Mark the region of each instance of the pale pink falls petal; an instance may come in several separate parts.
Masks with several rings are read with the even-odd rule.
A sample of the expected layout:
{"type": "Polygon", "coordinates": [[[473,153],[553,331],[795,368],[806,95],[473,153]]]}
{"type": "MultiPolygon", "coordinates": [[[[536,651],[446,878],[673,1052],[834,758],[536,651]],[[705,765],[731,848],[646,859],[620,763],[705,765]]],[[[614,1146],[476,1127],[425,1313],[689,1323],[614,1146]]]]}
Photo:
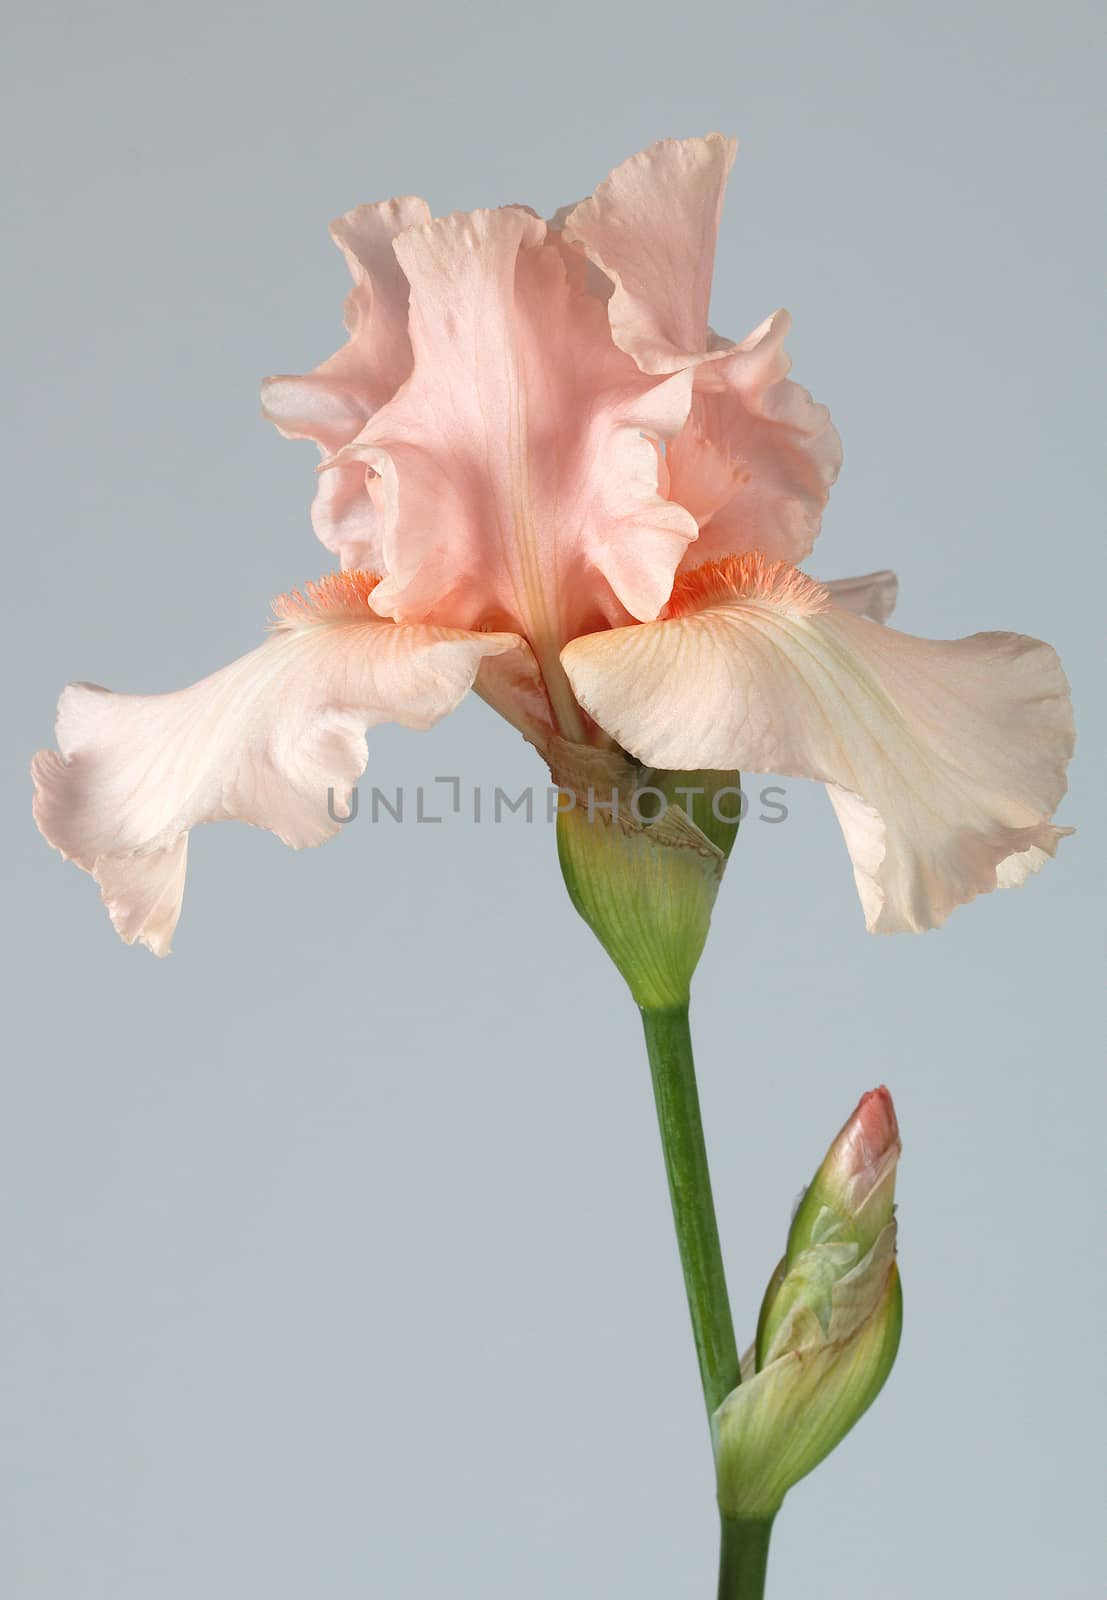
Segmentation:
{"type": "Polygon", "coordinates": [[[521,207],[450,216],[404,232],[395,250],[411,286],[412,377],[335,461],[339,468],[358,461],[377,474],[371,491],[382,516],[383,580],[372,604],[400,620],[429,619],[463,627],[511,628],[528,638],[544,671],[559,678],[558,651],[568,637],[608,624],[655,617],[669,595],[675,568],[697,529],[692,516],[658,492],[659,444],[682,427],[690,401],[690,375],[647,379],[611,341],[603,305],[584,287],[585,262],[521,207]]]}
{"type": "Polygon", "coordinates": [[[678,581],[665,620],[577,640],[562,653],[569,680],[582,705],[630,754],[655,767],[741,769],[817,779],[827,784],[844,833],[868,927],[883,932],[926,929],[941,924],[953,908],[984,892],[1019,881],[1054,853],[1063,830],[1050,823],[1063,794],[1074,734],[1067,684],[1055,653],[1045,644],[1013,634],[987,633],[952,642],[917,639],[886,628],[832,603],[825,589],[793,568],[751,555],[714,564],[678,581]]]}
{"type": "MultiPolygon", "coordinates": [[[[410,373],[412,360],[407,331],[408,285],[395,256],[392,242],[405,228],[429,220],[430,210],[420,198],[405,197],[357,208],[331,224],[331,235],[344,254],[355,284],[344,305],[349,342],[314,371],[303,376],[272,376],[262,388],[263,413],[289,438],[313,439],[327,457],[355,437],[373,413],[394,394],[410,373]]],[[[311,513],[316,531],[323,544],[343,557],[345,565],[377,565],[372,510],[365,491],[365,472],[362,468],[322,483],[311,513]]]]}
{"type": "Polygon", "coordinates": [[[707,325],[716,241],[726,182],[736,151],[735,141],[716,133],[703,138],[661,141],[623,163],[584,201],[569,210],[561,219],[566,240],[579,245],[614,285],[608,308],[614,342],[649,373],[675,372],[708,358],[716,343],[707,325]]]}
{"type": "Polygon", "coordinates": [[[670,496],[695,514],[701,534],[685,556],[685,568],[727,555],[757,550],[796,565],[813,547],[827,499],[842,462],[841,442],[826,407],[814,402],[807,390],[787,378],[792,363],[783,345],[791,323],[787,312],[779,311],[721,360],[713,364],[697,387],[687,425],[667,449],[670,496]]]}
{"type": "Polygon", "coordinates": [[[486,657],[514,650],[520,641],[505,635],[475,635],[446,628],[396,625],[379,619],[368,607],[369,574],[353,573],[332,576],[277,603],[275,630],[258,649],[189,688],[156,696],[121,695],[84,683],[67,687],[58,705],[58,751],[39,752],[33,764],[36,821],[48,841],[97,880],[116,929],[128,944],[139,940],[160,956],[167,953],[180,910],[189,830],[199,822],[236,819],[269,829],[294,848],[318,845],[337,831],[354,783],[366,765],[366,728],[388,721],[424,730],[458,705],[486,657]]]}

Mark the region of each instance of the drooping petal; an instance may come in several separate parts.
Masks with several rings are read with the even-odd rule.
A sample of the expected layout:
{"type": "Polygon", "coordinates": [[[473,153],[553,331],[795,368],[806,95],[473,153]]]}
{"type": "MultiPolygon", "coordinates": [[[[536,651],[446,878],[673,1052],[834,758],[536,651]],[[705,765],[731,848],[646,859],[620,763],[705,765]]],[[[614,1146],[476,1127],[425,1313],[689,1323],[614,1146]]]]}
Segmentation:
{"type": "MultiPolygon", "coordinates": [[[[1003,888],[1021,887],[1029,876],[1040,871],[1050,857],[1045,851],[1036,846],[1031,846],[1028,850],[1013,853],[1002,862],[997,870],[997,887],[1003,888]]],[[[1060,833],[1067,836],[1073,829],[1060,829],[1060,833]]]]}
{"type": "Polygon", "coordinates": [[[715,247],[726,182],[737,149],[735,141],[716,133],[703,138],[661,141],[619,165],[590,198],[571,208],[562,220],[566,241],[579,244],[614,285],[609,310],[613,340],[647,373],[673,373],[703,360],[714,348],[708,316],[715,247]]]}
{"type": "MultiPolygon", "coordinates": [[[[378,204],[360,206],[332,223],[331,235],[344,254],[355,284],[345,304],[345,322],[350,337],[346,345],[308,375],[268,377],[262,388],[263,412],[287,438],[314,440],[328,456],[355,438],[370,416],[394,394],[411,372],[412,356],[407,330],[408,285],[394,253],[393,242],[405,229],[429,220],[429,208],[420,198],[407,196],[378,204]]],[[[363,472],[349,476],[339,495],[332,484],[322,485],[312,515],[317,534],[326,547],[340,554],[344,545],[358,543],[361,559],[375,559],[372,548],[375,538],[351,538],[343,519],[349,518],[368,528],[373,520],[363,472]],[[344,514],[336,518],[335,499],[341,499],[344,514]]]]}
{"type": "Polygon", "coordinates": [[[783,345],[791,323],[787,311],[778,311],[724,358],[711,366],[708,377],[697,387],[687,425],[667,450],[671,498],[692,509],[700,525],[700,536],[685,556],[684,569],[730,555],[759,550],[770,557],[796,564],[810,553],[819,529],[823,509],[842,462],[841,442],[826,407],[814,402],[807,390],[787,378],[792,363],[783,345]]]}
{"type": "Polygon", "coordinates": [[[528,637],[541,664],[559,674],[557,650],[573,634],[634,617],[655,617],[670,592],[674,570],[696,529],[692,517],[659,494],[657,440],[670,437],[683,425],[690,400],[691,377],[647,378],[611,342],[604,307],[584,286],[584,262],[532,215],[512,208],[451,216],[405,232],[395,247],[411,286],[410,330],[416,360],[410,380],[335,460],[336,467],[359,462],[376,473],[369,488],[382,519],[383,580],[372,604],[401,620],[429,619],[463,627],[507,627],[528,637]]]}
{"type": "Polygon", "coordinates": [[[33,764],[36,821],[48,841],[96,879],[117,930],[128,944],[140,940],[160,956],[168,952],[183,895],[188,832],[197,822],[236,819],[269,829],[294,848],[317,845],[335,833],[366,760],[365,730],[386,720],[425,730],[457,705],[486,657],[515,650],[520,642],[511,635],[477,635],[438,627],[400,626],[381,620],[368,608],[369,574],[337,574],[277,603],[277,629],[258,649],[189,688],[160,696],[120,695],[86,683],[68,686],[58,703],[58,751],[40,751],[33,764]]]}
{"type": "Polygon", "coordinates": [[[563,662],[580,704],[630,753],[652,767],[764,770],[826,782],[846,838],[868,926],[875,931],[920,930],[940,924],[955,906],[1039,867],[1065,832],[1050,821],[1063,794],[1073,732],[1067,684],[1054,651],[1038,640],[989,632],[953,642],[918,639],[893,631],[831,603],[825,589],[792,568],[753,556],[715,564],[678,581],[666,620],[577,639],[563,653],[563,662]]]}

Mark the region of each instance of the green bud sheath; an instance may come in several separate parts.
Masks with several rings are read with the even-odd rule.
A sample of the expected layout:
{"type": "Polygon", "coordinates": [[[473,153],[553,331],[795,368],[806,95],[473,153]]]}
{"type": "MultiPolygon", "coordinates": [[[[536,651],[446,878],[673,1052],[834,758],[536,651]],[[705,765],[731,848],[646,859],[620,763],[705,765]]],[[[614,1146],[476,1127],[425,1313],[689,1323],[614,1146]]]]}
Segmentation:
{"type": "Polygon", "coordinates": [[[572,904],[592,929],[626,981],[637,1004],[646,1012],[687,1005],[691,978],[704,947],[716,894],[737,828],[737,807],[712,807],[715,794],[724,787],[736,789],[736,773],[662,773],[643,770],[621,755],[561,744],[554,770],[564,796],[557,823],[559,861],[572,904]]]}
{"type": "Polygon", "coordinates": [[[789,1339],[794,1342],[732,1392],[714,1417],[719,1504],[728,1519],[772,1518],[789,1490],[831,1453],[874,1401],[894,1364],[902,1325],[902,1296],[894,1255],[894,1223],[872,1253],[834,1289],[832,1313],[825,1332],[814,1313],[804,1308],[790,1323],[789,1339]]]}
{"type": "Polygon", "coordinates": [[[725,859],[729,857],[738,834],[741,808],[740,774],[736,771],[715,771],[711,770],[673,771],[654,769],[648,776],[648,782],[664,794],[669,804],[679,806],[691,821],[722,853],[725,859]]]}

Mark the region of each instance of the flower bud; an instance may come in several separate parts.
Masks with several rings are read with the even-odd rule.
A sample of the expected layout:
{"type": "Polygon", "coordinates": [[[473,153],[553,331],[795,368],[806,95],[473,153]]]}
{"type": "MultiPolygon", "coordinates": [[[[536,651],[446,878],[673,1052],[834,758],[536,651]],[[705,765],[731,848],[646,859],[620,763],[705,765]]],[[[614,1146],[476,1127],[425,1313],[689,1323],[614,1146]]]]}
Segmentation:
{"type": "Polygon", "coordinates": [[[723,1402],[714,1419],[720,1503],[727,1516],[750,1519],[774,1515],[788,1490],[831,1452],[875,1399],[893,1365],[902,1325],[902,1299],[895,1257],[894,1181],[901,1145],[891,1096],[882,1088],[865,1095],[835,1140],[796,1210],[783,1259],[770,1282],[762,1308],[756,1345],[742,1367],[748,1378],[723,1402]]]}
{"type": "Polygon", "coordinates": [[[638,1005],[647,1011],[687,1005],[690,981],[705,943],[714,902],[738,821],[714,815],[709,801],[715,786],[737,784],[736,773],[662,773],[645,770],[622,755],[558,742],[551,768],[563,794],[557,818],[558,856],[570,898],[625,978],[638,1005]]]}
{"type": "Polygon", "coordinates": [[[825,1330],[830,1314],[830,1295],[834,1284],[872,1249],[884,1229],[893,1220],[895,1173],[901,1147],[893,1103],[886,1087],[865,1094],[829,1149],[827,1156],[798,1204],[789,1233],[786,1252],[763,1304],[757,1339],[757,1366],[762,1366],[778,1332],[795,1304],[802,1300],[814,1310],[825,1330]]]}

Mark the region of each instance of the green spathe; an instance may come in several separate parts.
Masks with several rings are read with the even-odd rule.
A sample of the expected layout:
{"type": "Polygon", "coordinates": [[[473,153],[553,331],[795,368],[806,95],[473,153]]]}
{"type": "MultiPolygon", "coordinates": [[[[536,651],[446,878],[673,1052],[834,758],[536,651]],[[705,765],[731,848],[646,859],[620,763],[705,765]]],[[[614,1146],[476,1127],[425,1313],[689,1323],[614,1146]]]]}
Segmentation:
{"type": "Polygon", "coordinates": [[[660,773],[643,770],[620,754],[562,744],[554,770],[564,795],[557,821],[558,858],[572,903],[599,939],[627,983],[637,1004],[646,1012],[687,1005],[691,978],[703,950],[713,906],[737,824],[716,818],[711,811],[711,789],[737,784],[734,773],[660,773]]]}
{"type": "Polygon", "coordinates": [[[773,1344],[767,1362],[729,1395],[714,1415],[719,1502],[725,1517],[748,1519],[772,1517],[789,1489],[816,1467],[850,1431],[879,1393],[894,1363],[902,1325],[902,1298],[895,1258],[895,1222],[890,1222],[870,1252],[832,1287],[830,1316],[824,1329],[813,1307],[797,1301],[773,1344]]]}

